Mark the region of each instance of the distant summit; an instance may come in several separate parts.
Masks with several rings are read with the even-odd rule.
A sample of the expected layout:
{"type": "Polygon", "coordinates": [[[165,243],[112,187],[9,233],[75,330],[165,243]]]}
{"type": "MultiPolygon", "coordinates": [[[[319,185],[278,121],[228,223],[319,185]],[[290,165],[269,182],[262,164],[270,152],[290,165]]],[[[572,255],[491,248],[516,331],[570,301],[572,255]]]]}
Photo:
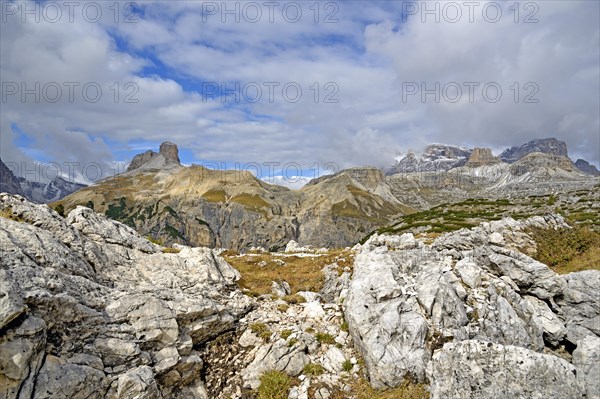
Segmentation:
{"type": "Polygon", "coordinates": [[[59,200],[80,189],[86,187],[86,185],[66,180],[58,176],[48,182],[43,182],[29,181],[22,177],[16,177],[0,158],[0,192],[20,195],[36,203],[49,203],[59,200]]]}
{"type": "Polygon", "coordinates": [[[575,161],[575,166],[583,172],[589,175],[596,176],[600,176],[600,171],[593,165],[586,161],[582,159],[577,159],[576,163],[575,161]]]}
{"type": "Polygon", "coordinates": [[[11,194],[15,194],[25,196],[20,186],[18,178],[14,175],[12,171],[0,160],[0,192],[5,192],[11,194]]]}
{"type": "Polygon", "coordinates": [[[514,163],[527,155],[535,152],[564,157],[568,157],[568,152],[566,143],[555,138],[547,138],[545,139],[540,139],[532,140],[527,143],[520,146],[514,146],[506,150],[500,154],[500,159],[505,162],[510,163],[514,163]]]}
{"type": "Polygon", "coordinates": [[[397,158],[395,164],[386,170],[387,175],[433,172],[445,172],[465,166],[471,168],[502,164],[513,164],[525,158],[531,154],[545,154],[551,157],[532,157],[537,160],[544,159],[543,163],[553,163],[558,167],[568,171],[579,171],[591,176],[600,176],[600,171],[593,165],[581,158],[574,162],[568,157],[568,150],[565,142],[554,138],[545,138],[532,140],[519,146],[514,146],[505,150],[497,157],[493,155],[490,148],[470,148],[445,144],[429,144],[421,155],[411,151],[401,157],[397,158]]]}
{"type": "Polygon", "coordinates": [[[490,148],[474,148],[465,166],[472,167],[479,167],[479,166],[495,164],[501,162],[501,161],[498,157],[494,157],[490,148]]]}
{"type": "Polygon", "coordinates": [[[473,150],[469,148],[459,146],[442,144],[429,144],[422,155],[417,155],[411,151],[403,157],[397,160],[395,164],[387,171],[388,176],[399,173],[427,172],[436,171],[445,171],[465,165],[471,155],[473,150]]]}
{"type": "Polygon", "coordinates": [[[175,165],[180,166],[180,160],[178,154],[178,149],[177,145],[171,142],[163,142],[160,146],[158,154],[151,150],[135,155],[127,169],[127,173],[141,168],[145,170],[160,170],[175,165]]]}

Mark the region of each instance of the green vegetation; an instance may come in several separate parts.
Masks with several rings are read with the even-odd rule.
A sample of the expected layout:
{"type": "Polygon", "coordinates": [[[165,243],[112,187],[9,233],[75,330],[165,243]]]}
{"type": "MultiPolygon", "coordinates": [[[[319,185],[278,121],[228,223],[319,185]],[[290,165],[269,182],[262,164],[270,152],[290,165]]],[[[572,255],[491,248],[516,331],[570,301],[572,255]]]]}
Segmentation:
{"type": "Polygon", "coordinates": [[[284,329],[286,330],[282,330],[280,334],[283,339],[287,339],[293,332],[293,331],[289,329],[284,329]]]}
{"type": "Polygon", "coordinates": [[[544,215],[550,213],[560,213],[572,224],[589,226],[591,230],[600,231],[600,208],[593,206],[599,203],[600,199],[597,193],[600,189],[600,185],[589,191],[583,190],[561,194],[543,195],[506,199],[495,199],[471,198],[460,202],[440,205],[427,210],[402,216],[392,225],[378,229],[362,239],[361,243],[365,242],[370,236],[376,232],[380,234],[396,234],[406,232],[411,232],[415,234],[439,234],[476,226],[485,221],[492,221],[507,217],[511,217],[517,220],[528,218],[537,215],[544,215]],[[572,197],[578,197],[575,201],[572,197]]]}
{"type": "Polygon", "coordinates": [[[288,347],[292,347],[300,341],[297,340],[299,339],[293,338],[288,341],[288,347]]]}
{"type": "Polygon", "coordinates": [[[352,390],[356,399],[426,399],[430,397],[428,390],[426,385],[412,382],[406,379],[401,386],[393,389],[383,390],[376,390],[363,378],[362,378],[352,384],[352,390]]]}
{"type": "Polygon", "coordinates": [[[401,210],[386,202],[381,207],[377,208],[373,206],[373,197],[370,201],[364,200],[361,208],[347,200],[346,200],[333,204],[331,209],[333,217],[345,217],[365,220],[380,225],[388,221],[387,217],[392,216],[401,212],[401,210]]]}
{"type": "Polygon", "coordinates": [[[164,253],[173,254],[180,253],[180,249],[168,247],[167,248],[163,248],[162,251],[164,253]]]}
{"type": "Polygon", "coordinates": [[[294,294],[290,295],[287,295],[283,297],[283,300],[291,304],[297,304],[306,302],[306,299],[302,296],[298,294],[294,294]]]}
{"type": "Polygon", "coordinates": [[[311,257],[287,256],[283,258],[270,253],[260,254],[240,255],[235,251],[228,250],[221,253],[225,260],[240,272],[241,276],[239,284],[246,294],[252,292],[258,295],[271,294],[271,282],[284,280],[290,284],[292,295],[282,298],[289,304],[297,304],[305,301],[303,297],[294,294],[300,291],[309,291],[318,292],[323,288],[324,278],[322,269],[326,266],[334,263],[338,265],[338,271],[353,266],[354,255],[351,251],[341,250],[332,250],[319,256],[311,257]],[[284,259],[285,265],[275,262],[284,259]],[[258,266],[261,262],[265,262],[266,266],[258,266]]]}
{"type": "Polygon", "coordinates": [[[125,211],[127,210],[126,203],[126,197],[121,197],[114,200],[118,202],[117,204],[112,203],[108,205],[108,208],[105,213],[106,216],[114,220],[121,220],[125,219],[127,215],[125,211]]]}
{"type": "Polygon", "coordinates": [[[209,190],[201,196],[204,199],[209,202],[217,203],[220,202],[225,202],[226,200],[225,192],[224,191],[216,190],[209,190]]]}
{"type": "Polygon", "coordinates": [[[267,342],[270,338],[272,333],[266,324],[261,322],[256,322],[249,325],[252,332],[258,335],[263,341],[267,342]]]}
{"type": "Polygon", "coordinates": [[[291,378],[284,373],[277,371],[265,371],[260,378],[260,384],[257,391],[257,399],[287,399],[291,384],[291,378]]]}
{"type": "Polygon", "coordinates": [[[289,305],[287,304],[281,304],[277,306],[277,310],[283,313],[287,312],[288,308],[289,310],[289,305]]]}
{"type": "Polygon", "coordinates": [[[537,244],[537,251],[534,257],[539,261],[546,264],[557,272],[563,274],[584,270],[600,270],[600,232],[594,231],[588,227],[576,226],[570,229],[531,229],[529,233],[537,244]]]}
{"type": "Polygon", "coordinates": [[[347,359],[343,362],[342,369],[342,370],[346,372],[350,372],[352,370],[353,366],[352,362],[348,359],[347,359]]]}
{"type": "Polygon", "coordinates": [[[267,202],[257,195],[243,194],[231,198],[231,201],[242,205],[252,210],[257,210],[264,207],[268,208],[271,206],[267,202]]]}
{"type": "Polygon", "coordinates": [[[330,334],[326,333],[318,332],[315,336],[317,340],[320,344],[334,344],[335,342],[335,338],[330,334]]]}
{"type": "Polygon", "coordinates": [[[169,206],[165,206],[163,210],[163,212],[167,212],[172,216],[176,218],[179,218],[177,212],[172,208],[169,206]]]}
{"type": "Polygon", "coordinates": [[[61,217],[65,217],[65,209],[63,204],[61,202],[54,207],[54,209],[61,217]]]}
{"type": "Polygon", "coordinates": [[[93,210],[94,210],[94,204],[90,199],[88,202],[87,200],[86,207],[87,207],[93,210]]]}
{"type": "Polygon", "coordinates": [[[348,323],[344,320],[341,325],[340,327],[341,331],[348,332],[349,330],[349,328],[348,323]]]}
{"type": "Polygon", "coordinates": [[[156,244],[157,245],[163,246],[164,243],[162,239],[156,239],[149,235],[148,234],[145,238],[152,243],[156,244]]]}
{"type": "Polygon", "coordinates": [[[324,373],[324,369],[322,365],[314,363],[309,363],[304,366],[303,370],[303,374],[307,375],[308,376],[316,376],[321,375],[324,373]]]}
{"type": "Polygon", "coordinates": [[[205,221],[201,219],[200,219],[197,217],[195,217],[196,222],[200,223],[199,224],[207,226],[210,230],[210,225],[205,221]]]}
{"type": "Polygon", "coordinates": [[[175,239],[180,239],[184,240],[185,239],[183,235],[175,228],[172,226],[168,224],[167,223],[163,230],[167,234],[172,238],[175,239]]]}
{"type": "Polygon", "coordinates": [[[7,207],[1,210],[0,211],[0,217],[18,222],[22,222],[26,221],[20,216],[14,214],[11,206],[7,206],[7,207]]]}

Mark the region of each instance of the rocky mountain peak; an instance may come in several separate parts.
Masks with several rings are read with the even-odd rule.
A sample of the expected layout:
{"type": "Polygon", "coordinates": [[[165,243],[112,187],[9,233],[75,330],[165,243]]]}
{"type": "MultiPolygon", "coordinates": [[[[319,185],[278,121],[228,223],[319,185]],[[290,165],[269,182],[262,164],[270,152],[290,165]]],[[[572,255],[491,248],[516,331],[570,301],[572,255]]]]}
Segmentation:
{"type": "Polygon", "coordinates": [[[493,156],[492,152],[490,148],[474,148],[465,166],[473,167],[477,167],[485,165],[495,164],[501,162],[498,157],[493,156]]]}
{"type": "Polygon", "coordinates": [[[49,203],[59,200],[80,189],[87,185],[71,181],[66,180],[58,175],[50,181],[30,181],[22,177],[15,176],[11,170],[0,159],[0,192],[20,195],[36,203],[49,203]]]}
{"type": "Polygon", "coordinates": [[[13,172],[7,167],[0,158],[0,192],[6,192],[12,194],[16,194],[23,195],[22,189],[19,184],[18,178],[14,176],[13,172]]]}
{"type": "Polygon", "coordinates": [[[180,160],[178,154],[178,148],[176,144],[167,141],[160,144],[159,153],[163,155],[166,159],[177,163],[180,164],[180,160]]]}
{"type": "Polygon", "coordinates": [[[580,170],[585,173],[589,175],[596,176],[600,176],[600,171],[593,165],[586,161],[582,159],[577,159],[576,163],[575,161],[575,166],[580,170]]]}
{"type": "Polygon", "coordinates": [[[379,169],[374,167],[365,167],[361,168],[352,168],[344,170],[344,173],[365,187],[369,189],[373,189],[377,187],[377,185],[385,181],[385,176],[383,172],[379,169]]]}
{"type": "Polygon", "coordinates": [[[169,165],[180,165],[180,160],[178,154],[178,148],[176,144],[167,141],[162,143],[159,148],[159,152],[157,153],[151,150],[135,155],[127,169],[127,172],[131,172],[147,165],[147,169],[157,170],[169,165]]]}
{"type": "Polygon", "coordinates": [[[518,175],[528,172],[553,169],[554,170],[559,169],[570,172],[575,172],[577,171],[570,159],[564,156],[560,156],[539,152],[535,152],[526,155],[510,166],[511,173],[518,175]]]}
{"type": "Polygon", "coordinates": [[[454,145],[440,144],[430,144],[425,148],[424,154],[426,157],[441,158],[467,158],[470,156],[472,149],[464,147],[454,145]]]}
{"type": "Polygon", "coordinates": [[[456,167],[464,166],[471,154],[472,149],[455,145],[439,144],[429,144],[421,155],[416,155],[413,151],[409,151],[405,156],[396,160],[396,164],[391,167],[387,172],[388,176],[399,173],[428,172],[437,171],[446,171],[456,167]]]}
{"type": "Polygon", "coordinates": [[[511,163],[515,162],[531,153],[538,152],[557,156],[568,157],[568,152],[566,143],[555,138],[547,138],[543,139],[538,139],[532,140],[520,146],[514,146],[506,150],[500,154],[500,159],[505,162],[511,163]]]}

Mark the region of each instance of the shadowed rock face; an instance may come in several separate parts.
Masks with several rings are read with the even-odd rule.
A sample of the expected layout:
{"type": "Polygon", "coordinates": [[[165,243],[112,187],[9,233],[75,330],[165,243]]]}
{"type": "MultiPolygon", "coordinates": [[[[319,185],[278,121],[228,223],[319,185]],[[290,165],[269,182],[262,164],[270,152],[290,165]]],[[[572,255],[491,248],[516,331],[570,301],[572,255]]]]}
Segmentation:
{"type": "Polygon", "coordinates": [[[586,161],[582,159],[578,159],[575,163],[575,166],[580,170],[589,175],[596,176],[600,176],[600,171],[593,165],[586,161]]]}
{"type": "Polygon", "coordinates": [[[163,142],[160,146],[159,153],[163,155],[166,159],[177,163],[180,164],[180,160],[178,154],[178,148],[176,144],[169,142],[163,142]]]}
{"type": "Polygon", "coordinates": [[[58,176],[47,182],[41,182],[29,181],[22,177],[16,177],[8,167],[0,159],[0,192],[20,195],[36,203],[47,203],[59,200],[72,193],[82,188],[86,187],[86,185],[66,180],[58,176]]]}
{"type": "Polygon", "coordinates": [[[14,175],[12,171],[0,160],[0,192],[6,192],[12,194],[24,195],[19,183],[18,179],[14,175]]]}
{"type": "Polygon", "coordinates": [[[127,169],[128,172],[137,169],[141,166],[149,162],[155,157],[158,155],[158,154],[151,150],[149,150],[141,154],[137,154],[132,160],[130,164],[127,169]]]}
{"type": "Polygon", "coordinates": [[[565,142],[552,138],[545,139],[541,139],[533,140],[520,146],[516,146],[506,150],[500,154],[500,159],[505,162],[512,163],[517,161],[531,153],[538,152],[557,156],[568,157],[568,150],[565,142]]]}
{"type": "Polygon", "coordinates": [[[397,161],[387,172],[388,175],[403,173],[428,172],[440,172],[449,170],[458,167],[463,166],[467,161],[471,155],[472,149],[453,145],[436,144],[432,144],[427,146],[423,154],[417,156],[411,151],[405,156],[397,161]]]}

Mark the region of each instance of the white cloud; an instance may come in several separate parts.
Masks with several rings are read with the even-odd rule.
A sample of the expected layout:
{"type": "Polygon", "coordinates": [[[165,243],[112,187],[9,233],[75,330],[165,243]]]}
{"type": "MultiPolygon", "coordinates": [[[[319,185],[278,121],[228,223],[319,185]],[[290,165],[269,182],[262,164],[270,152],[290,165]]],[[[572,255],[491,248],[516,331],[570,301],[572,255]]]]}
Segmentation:
{"type": "Polygon", "coordinates": [[[26,82],[29,88],[36,82],[98,82],[103,88],[102,100],[94,104],[77,97],[75,102],[20,101],[18,94],[2,105],[1,159],[12,161],[29,159],[15,144],[14,124],[31,137],[33,149],[56,161],[98,162],[109,168],[116,147],[126,149],[130,142],[173,141],[190,150],[200,161],[295,162],[305,165],[333,162],[342,167],[364,165],[387,166],[396,154],[434,141],[501,148],[522,143],[532,138],[555,136],[568,142],[571,153],[597,163],[600,159],[599,77],[600,37],[597,2],[539,2],[538,24],[515,24],[510,13],[499,22],[422,23],[417,15],[402,23],[400,2],[371,3],[339,2],[338,24],[313,23],[311,14],[295,25],[276,17],[276,23],[221,23],[217,15],[203,22],[201,2],[145,2],[137,24],[115,23],[107,9],[101,23],[91,24],[78,18],[74,23],[22,23],[14,17],[1,25],[1,69],[3,82],[26,82]],[[458,104],[414,101],[402,102],[402,82],[443,83],[452,82],[498,82],[503,89],[503,100],[492,105],[479,98],[472,104],[464,96],[458,104]],[[273,102],[267,101],[267,91],[258,103],[221,102],[220,98],[205,100],[200,92],[202,80],[217,83],[280,82],[298,82],[304,94],[298,103],[286,102],[278,89],[273,102]],[[538,104],[513,103],[509,86],[519,81],[522,97],[526,81],[539,84],[538,104]],[[326,82],[336,83],[338,103],[324,104],[326,82]],[[123,103],[128,81],[137,84],[136,103],[123,103]],[[119,82],[119,101],[115,102],[110,86],[119,82]],[[314,83],[319,81],[319,102],[314,102],[314,83]]]}
{"type": "Polygon", "coordinates": [[[272,176],[270,177],[265,177],[261,179],[267,183],[271,184],[276,185],[287,187],[293,190],[298,190],[308,183],[312,178],[300,176],[293,176],[289,177],[281,176],[272,176]]]}

